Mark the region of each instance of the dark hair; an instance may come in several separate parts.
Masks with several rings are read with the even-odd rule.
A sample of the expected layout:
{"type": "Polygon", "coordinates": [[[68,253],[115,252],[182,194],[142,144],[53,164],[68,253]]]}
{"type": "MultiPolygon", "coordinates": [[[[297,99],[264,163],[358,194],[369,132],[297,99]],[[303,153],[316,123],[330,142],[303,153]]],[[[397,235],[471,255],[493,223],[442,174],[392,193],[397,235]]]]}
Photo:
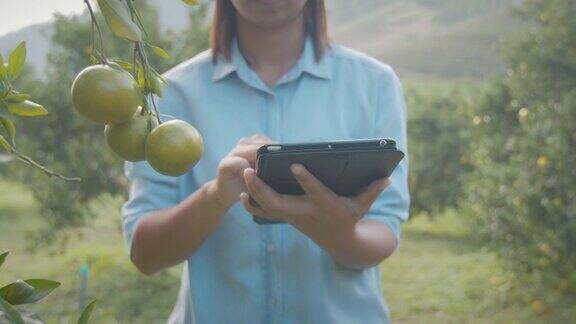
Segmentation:
{"type": "MultiPolygon", "coordinates": [[[[237,12],[230,0],[216,0],[210,39],[212,51],[212,59],[215,63],[219,55],[223,55],[226,60],[231,60],[231,43],[237,32],[237,12]]],[[[304,15],[306,32],[313,38],[316,60],[320,60],[328,44],[327,23],[324,0],[307,0],[304,10],[304,15]]]]}

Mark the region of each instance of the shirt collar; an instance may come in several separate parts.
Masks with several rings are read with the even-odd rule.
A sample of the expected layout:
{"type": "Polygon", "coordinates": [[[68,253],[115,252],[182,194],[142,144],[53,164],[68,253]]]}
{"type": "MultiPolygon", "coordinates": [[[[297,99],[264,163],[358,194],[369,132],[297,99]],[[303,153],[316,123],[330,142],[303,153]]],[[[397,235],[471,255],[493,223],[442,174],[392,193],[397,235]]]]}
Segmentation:
{"type": "MultiPolygon", "coordinates": [[[[331,55],[329,47],[325,52],[318,63],[316,60],[313,38],[308,35],[306,37],[303,51],[297,63],[290,73],[300,74],[301,71],[323,79],[331,79],[331,55]]],[[[228,60],[220,55],[216,61],[213,73],[213,81],[216,82],[223,79],[232,73],[244,68],[249,68],[244,58],[239,49],[238,43],[236,38],[233,38],[231,46],[231,60],[228,60]]]]}
{"type": "Polygon", "coordinates": [[[331,79],[331,58],[330,48],[327,48],[324,52],[319,62],[316,61],[316,56],[314,46],[314,42],[311,36],[307,36],[305,42],[304,50],[300,58],[298,63],[300,66],[302,71],[310,74],[319,78],[326,79],[331,79]]]}
{"type": "MultiPolygon", "coordinates": [[[[233,57],[230,61],[226,59],[223,55],[218,55],[214,68],[213,73],[213,81],[218,81],[224,78],[233,72],[236,71],[236,67],[233,62],[234,58],[233,57]]],[[[233,43],[233,48],[235,45],[235,40],[233,43]]],[[[233,54],[234,50],[232,50],[232,53],[231,57],[233,54]]]]}

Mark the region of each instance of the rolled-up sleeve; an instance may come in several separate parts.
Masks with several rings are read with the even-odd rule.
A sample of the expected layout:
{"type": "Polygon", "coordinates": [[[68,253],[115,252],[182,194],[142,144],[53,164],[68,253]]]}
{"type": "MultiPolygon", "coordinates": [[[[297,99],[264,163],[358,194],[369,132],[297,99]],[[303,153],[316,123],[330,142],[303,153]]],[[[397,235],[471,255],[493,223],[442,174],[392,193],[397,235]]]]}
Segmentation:
{"type": "Polygon", "coordinates": [[[131,251],[133,236],[139,221],[148,213],[157,210],[167,208],[173,206],[179,202],[179,186],[177,177],[172,177],[164,176],[154,171],[146,161],[140,162],[125,162],[124,168],[125,174],[130,181],[129,196],[122,209],[124,237],[129,250],[131,251]]]}
{"type": "Polygon", "coordinates": [[[405,156],[394,171],[390,178],[391,183],[374,202],[366,216],[367,218],[374,219],[381,221],[389,227],[393,232],[396,238],[397,242],[399,242],[401,230],[400,225],[407,220],[409,216],[409,212],[410,198],[408,186],[408,156],[406,126],[407,122],[406,117],[406,106],[403,92],[401,84],[397,76],[391,68],[387,67],[381,75],[378,82],[376,111],[375,116],[374,137],[381,137],[395,139],[398,149],[405,153],[405,156]]]}

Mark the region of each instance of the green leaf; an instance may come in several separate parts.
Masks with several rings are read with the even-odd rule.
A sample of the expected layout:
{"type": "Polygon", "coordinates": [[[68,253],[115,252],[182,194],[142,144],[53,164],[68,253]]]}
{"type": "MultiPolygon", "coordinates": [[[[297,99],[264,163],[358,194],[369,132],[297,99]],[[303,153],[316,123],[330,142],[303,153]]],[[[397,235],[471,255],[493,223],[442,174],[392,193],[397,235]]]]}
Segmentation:
{"type": "Polygon", "coordinates": [[[12,120],[9,119],[5,117],[0,117],[0,125],[2,125],[6,130],[9,136],[11,142],[14,147],[15,145],[15,138],[16,130],[15,125],[12,120]]]}
{"type": "Polygon", "coordinates": [[[29,95],[24,93],[20,93],[12,91],[7,95],[5,99],[7,103],[19,103],[29,99],[32,97],[29,95]]]}
{"type": "Polygon", "coordinates": [[[92,315],[93,311],[95,307],[96,300],[93,300],[85,307],[80,316],[77,323],[80,324],[87,324],[89,321],[92,315]]]}
{"type": "Polygon", "coordinates": [[[42,106],[38,104],[31,101],[26,100],[19,103],[8,103],[8,110],[12,113],[19,116],[26,117],[30,117],[47,115],[48,111],[42,106]]]}
{"type": "Polygon", "coordinates": [[[140,88],[144,89],[145,85],[145,81],[144,70],[141,64],[138,68],[137,75],[137,82],[140,88]]]}
{"type": "Polygon", "coordinates": [[[0,53],[0,80],[6,79],[6,68],[5,68],[3,56],[0,53]]]}
{"type": "Polygon", "coordinates": [[[145,79],[145,73],[143,67],[139,66],[137,74],[137,82],[140,88],[146,91],[151,92],[161,97],[162,95],[162,83],[164,83],[164,79],[155,71],[152,68],[148,73],[145,79]]]}
{"type": "Polygon", "coordinates": [[[19,280],[0,288],[0,298],[2,298],[13,305],[17,305],[33,303],[42,299],[48,295],[61,284],[55,281],[44,279],[28,279],[23,281],[19,280]]]}
{"type": "Polygon", "coordinates": [[[15,308],[6,301],[4,299],[0,298],[0,310],[2,310],[9,320],[14,324],[24,324],[22,317],[16,308],[15,308]]]}
{"type": "Polygon", "coordinates": [[[198,0],[182,0],[185,4],[190,5],[197,5],[201,2],[198,0]]]}
{"type": "Polygon", "coordinates": [[[117,64],[123,69],[129,72],[132,72],[134,68],[133,64],[122,60],[116,59],[118,60],[113,60],[111,61],[117,64]]]}
{"type": "Polygon", "coordinates": [[[24,66],[26,57],[26,45],[24,41],[23,41],[13,50],[9,56],[7,71],[8,77],[12,80],[16,79],[20,74],[24,66]]]}
{"type": "Polygon", "coordinates": [[[0,147],[2,147],[6,153],[12,153],[12,149],[8,141],[1,135],[0,136],[0,147]]]}
{"type": "Polygon", "coordinates": [[[23,304],[26,299],[34,293],[34,287],[22,280],[18,280],[1,288],[0,289],[0,298],[2,298],[8,302],[13,305],[18,305],[23,304]]]}
{"type": "Polygon", "coordinates": [[[2,266],[5,261],[6,258],[9,253],[9,251],[7,251],[1,254],[0,255],[0,267],[2,266]]]}
{"type": "Polygon", "coordinates": [[[170,56],[163,48],[149,44],[148,45],[151,49],[152,47],[152,49],[156,55],[157,55],[161,58],[165,59],[169,59],[170,57],[170,56]]]}
{"type": "Polygon", "coordinates": [[[149,73],[147,81],[147,86],[148,90],[157,95],[160,97],[162,96],[162,87],[161,82],[155,73],[149,73]]]}
{"type": "Polygon", "coordinates": [[[136,42],[142,42],[142,30],[132,21],[130,13],[125,5],[119,0],[97,0],[100,10],[105,18],[108,26],[113,33],[118,37],[130,40],[136,42]]]}

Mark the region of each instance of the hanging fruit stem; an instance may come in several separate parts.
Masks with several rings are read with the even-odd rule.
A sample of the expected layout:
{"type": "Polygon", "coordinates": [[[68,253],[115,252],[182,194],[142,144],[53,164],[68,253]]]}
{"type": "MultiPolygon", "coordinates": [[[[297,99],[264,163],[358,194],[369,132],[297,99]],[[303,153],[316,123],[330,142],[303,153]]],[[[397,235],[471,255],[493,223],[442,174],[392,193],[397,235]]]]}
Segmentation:
{"type": "Polygon", "coordinates": [[[134,6],[134,1],[136,0],[126,0],[130,11],[131,13],[132,20],[138,24],[141,29],[144,33],[146,39],[148,39],[148,35],[140,17],[140,16],[134,6]]]}
{"type": "Polygon", "coordinates": [[[91,43],[92,47],[92,51],[98,53],[99,58],[102,64],[106,64],[107,60],[106,58],[103,37],[103,35],[98,22],[97,21],[92,7],[89,1],[90,0],[84,0],[84,4],[85,3],[87,7],[91,17],[92,29],[91,43]],[[100,51],[95,51],[94,28],[95,25],[99,36],[100,44],[100,51]]]}
{"type": "Polygon", "coordinates": [[[143,70],[144,84],[144,92],[145,100],[152,103],[152,107],[156,116],[158,123],[160,124],[162,123],[160,119],[158,111],[154,101],[153,94],[148,88],[149,81],[149,77],[154,77],[150,71],[150,67],[144,47],[142,42],[137,42],[135,45],[135,50],[137,53],[143,70]]]}
{"type": "MultiPolygon", "coordinates": [[[[148,89],[149,81],[149,77],[156,77],[150,73],[151,68],[147,56],[146,50],[143,42],[135,42],[134,49],[134,74],[138,80],[138,62],[142,66],[144,83],[143,89],[144,93],[145,109],[152,115],[149,105],[152,103],[152,108],[157,118],[158,124],[162,123],[160,119],[158,110],[155,103],[152,92],[148,89]]],[[[135,0],[125,0],[131,15],[131,19],[141,28],[146,38],[148,38],[148,34],[136,9],[133,2],[135,0]]]]}

